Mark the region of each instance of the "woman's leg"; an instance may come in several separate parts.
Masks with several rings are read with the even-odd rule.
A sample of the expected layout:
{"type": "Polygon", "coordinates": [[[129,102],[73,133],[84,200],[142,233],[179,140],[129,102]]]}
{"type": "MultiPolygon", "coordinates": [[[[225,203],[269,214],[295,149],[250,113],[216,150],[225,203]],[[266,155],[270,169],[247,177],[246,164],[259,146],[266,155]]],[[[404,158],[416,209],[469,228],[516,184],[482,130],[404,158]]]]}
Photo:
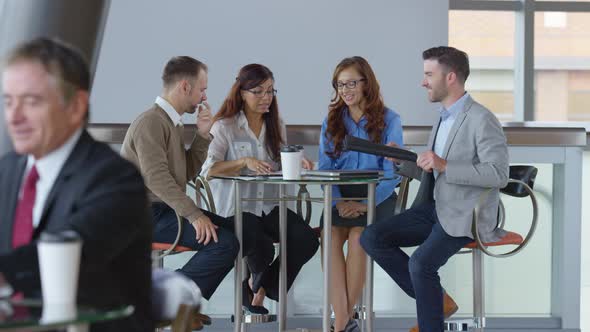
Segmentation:
{"type": "MultiPolygon", "coordinates": [[[[243,229],[243,254],[246,259],[249,271],[252,273],[248,283],[250,288],[255,291],[252,299],[251,304],[255,306],[262,306],[266,294],[264,288],[255,282],[260,280],[263,274],[267,272],[269,264],[271,263],[274,255],[274,248],[272,239],[265,234],[262,224],[261,219],[252,213],[242,213],[243,229]]],[[[233,228],[233,216],[227,219],[233,228]]]]}
{"type": "Polygon", "coordinates": [[[367,256],[360,244],[360,237],[365,227],[353,227],[349,229],[348,238],[348,246],[346,262],[346,271],[348,303],[347,311],[350,317],[352,314],[353,308],[361,296],[366,276],[365,271],[367,256]]]}
{"type": "MultiPolygon", "coordinates": [[[[297,275],[305,263],[315,255],[319,245],[317,237],[312,228],[301,218],[294,212],[287,208],[287,289],[290,289],[297,275]]],[[[278,291],[278,283],[281,260],[277,257],[268,268],[261,283],[266,291],[266,296],[274,300],[278,300],[279,296],[278,291]]],[[[278,242],[280,238],[279,227],[279,210],[276,206],[270,213],[260,218],[266,236],[278,242]]]]}
{"type": "Polygon", "coordinates": [[[334,329],[336,331],[343,331],[350,317],[348,311],[347,280],[346,264],[343,250],[343,246],[348,237],[349,228],[343,227],[332,226],[331,257],[331,274],[330,283],[331,287],[330,294],[330,300],[335,314],[334,329]]]}

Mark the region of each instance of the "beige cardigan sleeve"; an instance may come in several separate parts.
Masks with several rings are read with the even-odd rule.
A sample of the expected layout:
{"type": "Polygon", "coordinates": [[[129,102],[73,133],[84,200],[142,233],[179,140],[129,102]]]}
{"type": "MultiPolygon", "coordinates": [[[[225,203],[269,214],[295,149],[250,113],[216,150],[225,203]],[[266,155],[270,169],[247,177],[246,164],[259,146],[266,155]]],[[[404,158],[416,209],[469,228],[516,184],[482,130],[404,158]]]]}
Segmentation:
{"type": "Polygon", "coordinates": [[[190,147],[186,152],[187,168],[187,179],[193,179],[200,173],[201,169],[207,158],[208,150],[213,138],[210,133],[209,138],[203,138],[200,134],[196,133],[190,147]]]}
{"type": "Polygon", "coordinates": [[[166,143],[170,138],[171,132],[161,121],[151,121],[152,119],[144,119],[138,125],[134,133],[134,141],[140,169],[143,175],[147,186],[150,191],[179,214],[187,219],[191,222],[199,218],[203,213],[186,193],[186,188],[177,183],[171,173],[168,162],[166,143]]]}

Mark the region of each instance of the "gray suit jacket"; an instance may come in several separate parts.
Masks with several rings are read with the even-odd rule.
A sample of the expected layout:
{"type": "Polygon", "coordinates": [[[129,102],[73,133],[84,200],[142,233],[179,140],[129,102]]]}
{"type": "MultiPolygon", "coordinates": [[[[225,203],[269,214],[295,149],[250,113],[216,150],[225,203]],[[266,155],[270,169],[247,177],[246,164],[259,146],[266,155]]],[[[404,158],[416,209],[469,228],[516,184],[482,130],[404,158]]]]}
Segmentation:
{"type": "MultiPolygon", "coordinates": [[[[501,125],[494,114],[468,96],[463,109],[458,115],[446,141],[442,158],[447,161],[447,169],[435,179],[431,173],[423,172],[413,163],[407,162],[402,165],[399,174],[422,180],[413,208],[428,200],[435,200],[437,215],[443,228],[447,234],[456,237],[466,236],[473,238],[472,227],[473,210],[478,202],[482,193],[489,188],[493,188],[482,208],[479,217],[479,235],[484,242],[498,240],[505,233],[501,230],[495,229],[499,198],[499,189],[507,185],[509,166],[507,143],[501,125]]],[[[430,133],[428,148],[433,151],[437,132],[440,122],[440,118],[430,133]]]]}

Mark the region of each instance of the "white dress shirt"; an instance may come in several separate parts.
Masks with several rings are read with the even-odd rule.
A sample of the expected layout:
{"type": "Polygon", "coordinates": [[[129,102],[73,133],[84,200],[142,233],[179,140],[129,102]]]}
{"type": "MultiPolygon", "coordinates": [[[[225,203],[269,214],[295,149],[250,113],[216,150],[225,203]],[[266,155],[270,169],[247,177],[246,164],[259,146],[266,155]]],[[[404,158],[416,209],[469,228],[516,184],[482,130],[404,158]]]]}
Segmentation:
{"type": "MultiPolygon", "coordinates": [[[[238,115],[232,118],[221,119],[215,122],[211,129],[211,133],[214,138],[209,147],[207,159],[201,170],[201,175],[207,177],[209,170],[214,163],[220,161],[231,161],[246,157],[252,157],[270,163],[274,170],[278,170],[280,165],[271,159],[266,149],[266,128],[264,123],[258,138],[249,127],[247,118],[242,110],[238,115]]],[[[217,210],[217,214],[224,217],[234,216],[234,186],[226,180],[210,179],[209,182],[217,210]]],[[[268,185],[253,183],[246,183],[241,185],[243,197],[260,198],[278,198],[280,188],[276,185],[268,185]]],[[[243,203],[242,208],[244,212],[250,212],[258,216],[269,212],[278,205],[278,201],[248,201],[243,203]]],[[[281,135],[286,145],[286,127],[280,120],[281,135]]]]}
{"type": "Polygon", "coordinates": [[[19,194],[19,198],[22,196],[23,184],[34,163],[39,175],[39,179],[36,184],[36,190],[35,201],[33,209],[33,224],[34,228],[38,227],[40,222],[45,204],[49,194],[63,166],[73,150],[81,135],[83,129],[80,128],[61,146],[40,159],[36,160],[31,154],[28,157],[26,168],[23,177],[19,194]]]}
{"type": "MultiPolygon", "coordinates": [[[[444,158],[443,154],[447,139],[453,126],[459,112],[463,109],[465,102],[469,95],[466,93],[449,107],[447,111],[442,105],[439,111],[441,116],[441,120],[439,126],[436,136],[434,147],[434,153],[441,158],[444,158]]],[[[437,178],[438,176],[438,171],[434,170],[434,177],[437,178]]]]}
{"type": "Polygon", "coordinates": [[[172,121],[175,127],[179,125],[183,127],[183,123],[182,118],[180,115],[170,103],[162,97],[158,96],[156,99],[155,103],[164,110],[172,121]]]}

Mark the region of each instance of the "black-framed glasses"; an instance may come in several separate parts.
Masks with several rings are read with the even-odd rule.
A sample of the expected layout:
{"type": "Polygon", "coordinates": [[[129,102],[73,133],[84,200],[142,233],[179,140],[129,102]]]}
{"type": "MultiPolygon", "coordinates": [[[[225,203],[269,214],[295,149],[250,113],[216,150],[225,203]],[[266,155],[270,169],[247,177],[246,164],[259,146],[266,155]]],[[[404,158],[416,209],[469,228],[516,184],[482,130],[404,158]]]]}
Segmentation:
{"type": "Polygon", "coordinates": [[[271,89],[273,90],[262,91],[264,90],[244,90],[253,94],[254,96],[258,98],[262,98],[267,95],[271,95],[269,96],[274,97],[276,96],[278,91],[275,89],[271,89]]]}
{"type": "Polygon", "coordinates": [[[345,87],[349,89],[355,89],[359,82],[367,80],[363,78],[357,80],[352,80],[345,82],[338,81],[335,86],[338,90],[342,90],[345,87]]]}

